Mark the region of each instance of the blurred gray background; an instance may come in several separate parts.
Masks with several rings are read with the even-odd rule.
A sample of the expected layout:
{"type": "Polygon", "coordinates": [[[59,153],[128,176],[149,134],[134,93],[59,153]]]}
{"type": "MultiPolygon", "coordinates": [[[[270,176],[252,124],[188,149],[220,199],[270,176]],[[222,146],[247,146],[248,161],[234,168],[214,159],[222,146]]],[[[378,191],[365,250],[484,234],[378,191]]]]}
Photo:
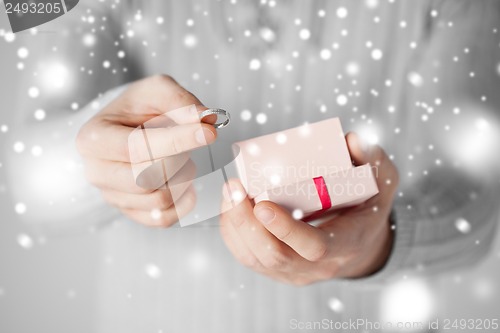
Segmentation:
{"type": "MultiPolygon", "coordinates": [[[[0,313],[0,332],[5,333],[30,332],[92,332],[92,325],[94,314],[95,279],[99,248],[98,235],[90,233],[45,238],[20,222],[14,209],[15,205],[11,200],[6,182],[4,168],[5,152],[13,148],[7,145],[8,136],[12,134],[13,119],[16,112],[17,77],[17,46],[11,43],[5,43],[3,35],[0,39],[0,126],[8,126],[8,132],[0,131],[0,313]],[[30,248],[28,237],[34,242],[30,248]]],[[[9,27],[3,12],[0,16],[0,31],[9,27]]]]}

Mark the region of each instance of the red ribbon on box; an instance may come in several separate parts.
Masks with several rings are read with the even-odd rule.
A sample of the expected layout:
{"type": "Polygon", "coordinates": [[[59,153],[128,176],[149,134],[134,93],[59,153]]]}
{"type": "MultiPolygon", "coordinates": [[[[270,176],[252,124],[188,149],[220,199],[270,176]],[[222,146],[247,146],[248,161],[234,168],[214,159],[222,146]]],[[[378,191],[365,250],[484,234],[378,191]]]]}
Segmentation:
{"type": "Polygon", "coordinates": [[[322,205],[322,211],[327,210],[331,208],[332,206],[331,199],[328,190],[327,186],[323,177],[321,176],[313,178],[315,185],[320,201],[322,205]]]}

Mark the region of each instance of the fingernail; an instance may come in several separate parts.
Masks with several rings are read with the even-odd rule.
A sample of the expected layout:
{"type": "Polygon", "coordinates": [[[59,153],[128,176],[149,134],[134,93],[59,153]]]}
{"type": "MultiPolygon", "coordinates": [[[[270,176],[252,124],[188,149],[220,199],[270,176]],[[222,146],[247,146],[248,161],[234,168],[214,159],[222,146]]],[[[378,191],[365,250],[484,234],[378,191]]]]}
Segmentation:
{"type": "Polygon", "coordinates": [[[202,127],[195,132],[195,138],[198,143],[202,145],[205,145],[213,140],[214,136],[213,132],[207,128],[203,127],[202,127]]]}
{"type": "Polygon", "coordinates": [[[274,219],[276,215],[273,209],[272,209],[268,207],[260,207],[256,209],[255,213],[256,217],[260,220],[261,223],[265,224],[269,224],[274,219]]]}
{"type": "Polygon", "coordinates": [[[223,194],[224,200],[227,202],[233,202],[236,204],[240,202],[244,199],[245,195],[245,194],[241,188],[241,187],[236,184],[232,183],[227,183],[224,185],[223,194]]]}

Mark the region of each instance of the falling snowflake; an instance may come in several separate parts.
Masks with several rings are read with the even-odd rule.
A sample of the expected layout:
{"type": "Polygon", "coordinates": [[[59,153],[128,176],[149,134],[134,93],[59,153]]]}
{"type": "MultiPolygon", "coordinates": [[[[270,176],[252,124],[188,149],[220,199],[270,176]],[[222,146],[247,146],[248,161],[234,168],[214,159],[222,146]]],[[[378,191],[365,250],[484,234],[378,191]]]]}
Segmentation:
{"type": "Polygon", "coordinates": [[[15,206],[15,211],[18,215],[22,215],[26,213],[27,209],[26,205],[23,203],[17,203],[15,206]]]}
{"type": "Polygon", "coordinates": [[[23,142],[19,141],[18,141],[14,143],[13,148],[14,152],[18,153],[22,153],[25,149],[25,144],[23,142]]]}
{"type": "Polygon", "coordinates": [[[34,118],[39,121],[41,121],[45,119],[46,118],[46,114],[44,110],[40,109],[37,109],[34,113],[34,118]]]}
{"type": "Polygon", "coordinates": [[[272,185],[279,185],[281,183],[281,179],[282,180],[280,175],[274,174],[270,176],[269,180],[272,185]]]}
{"type": "Polygon", "coordinates": [[[337,9],[336,13],[337,17],[342,18],[346,18],[348,16],[348,12],[346,8],[342,7],[341,7],[337,9]]]}
{"type": "Polygon", "coordinates": [[[278,144],[285,144],[287,140],[287,136],[283,133],[279,133],[276,137],[276,140],[278,144]]]}
{"type": "Polygon", "coordinates": [[[455,222],[455,226],[457,230],[464,234],[466,234],[470,232],[471,230],[471,226],[469,222],[466,219],[462,218],[458,218],[455,222]]]}
{"type": "Polygon", "coordinates": [[[260,29],[259,34],[262,39],[267,42],[270,43],[274,42],[276,40],[276,36],[275,32],[271,29],[267,27],[265,27],[260,29]]]}
{"type": "Polygon", "coordinates": [[[209,265],[209,259],[207,255],[205,253],[201,252],[194,252],[189,257],[187,262],[189,266],[192,270],[196,272],[200,272],[206,269],[209,265]]]}
{"type": "Polygon", "coordinates": [[[495,295],[495,291],[496,291],[495,285],[490,279],[482,278],[473,283],[472,290],[474,294],[474,296],[478,298],[479,299],[485,300],[490,299],[495,295]]]}
{"type": "Polygon", "coordinates": [[[186,47],[191,49],[197,46],[198,42],[198,38],[194,35],[193,34],[189,34],[184,37],[184,44],[186,47]]]}
{"type": "Polygon", "coordinates": [[[29,235],[25,234],[19,234],[17,237],[17,241],[20,246],[25,249],[30,249],[34,246],[34,242],[32,238],[29,235]]]}
{"type": "Polygon", "coordinates": [[[91,47],[95,45],[96,41],[96,39],[95,35],[88,33],[83,36],[82,41],[83,45],[87,47],[91,47]]]}
{"type": "Polygon", "coordinates": [[[328,305],[331,310],[336,313],[340,313],[344,311],[344,304],[337,298],[332,298],[328,301],[328,305]]]}
{"type": "Polygon", "coordinates": [[[150,263],[145,266],[145,271],[146,275],[152,279],[157,279],[161,277],[162,273],[160,268],[156,265],[152,263],[150,263]]]}
{"type": "Polygon", "coordinates": [[[359,64],[358,64],[355,62],[349,62],[346,66],[345,71],[346,69],[346,73],[350,76],[355,76],[359,74],[360,70],[359,64]]]}
{"type": "Polygon", "coordinates": [[[244,193],[242,191],[236,190],[232,190],[231,193],[231,198],[233,202],[238,203],[242,201],[245,197],[244,193]]]}
{"type": "Polygon", "coordinates": [[[299,37],[303,40],[308,40],[310,38],[311,34],[309,30],[304,28],[299,31],[299,37]]]}
{"type": "Polygon", "coordinates": [[[40,94],[40,92],[38,88],[36,87],[33,87],[29,88],[28,92],[28,96],[32,98],[37,98],[40,94]]]}
{"type": "Polygon", "coordinates": [[[260,113],[256,115],[256,122],[261,125],[266,123],[267,121],[267,115],[263,113],[260,113]]]}
{"type": "Polygon", "coordinates": [[[20,48],[19,48],[17,52],[18,57],[22,59],[26,59],[28,57],[29,53],[28,49],[24,47],[20,48]]]}
{"type": "Polygon", "coordinates": [[[16,37],[14,33],[10,32],[6,32],[8,33],[5,33],[4,37],[5,41],[9,43],[15,41],[16,37]]]}
{"type": "Polygon", "coordinates": [[[58,93],[63,89],[68,89],[72,83],[70,72],[66,64],[60,61],[54,61],[47,63],[41,68],[39,73],[41,85],[45,91],[53,93],[58,93]]]}
{"type": "Polygon", "coordinates": [[[260,152],[260,147],[256,144],[250,144],[246,149],[249,154],[254,156],[259,154],[260,152]]]}
{"type": "Polygon", "coordinates": [[[303,219],[304,215],[303,211],[299,209],[294,209],[292,213],[292,217],[297,220],[303,219]]]}
{"type": "Polygon", "coordinates": [[[374,49],[373,51],[372,49],[371,56],[374,60],[378,60],[382,59],[383,55],[382,51],[378,49],[374,49]]]}
{"type": "Polygon", "coordinates": [[[343,106],[347,104],[348,100],[348,98],[344,95],[339,95],[336,100],[338,105],[343,106]]]}
{"type": "Polygon", "coordinates": [[[251,120],[252,116],[252,115],[251,111],[247,110],[243,110],[240,115],[240,116],[243,121],[247,121],[251,120]]]}
{"type": "Polygon", "coordinates": [[[38,147],[37,145],[32,147],[31,152],[33,156],[38,157],[42,155],[43,151],[43,150],[39,145],[38,147]]]}
{"type": "Polygon", "coordinates": [[[324,49],[320,51],[320,56],[323,60],[327,60],[331,58],[332,54],[332,52],[328,49],[324,49]]]}
{"type": "Polygon", "coordinates": [[[252,59],[249,64],[249,69],[255,71],[260,69],[261,67],[261,61],[258,59],[252,59]]]}
{"type": "Polygon", "coordinates": [[[413,86],[417,87],[421,87],[423,84],[423,80],[422,76],[418,73],[414,72],[410,72],[408,75],[408,80],[413,86]]]}
{"type": "Polygon", "coordinates": [[[160,209],[152,209],[150,213],[151,218],[154,220],[158,220],[162,217],[162,213],[160,209]]]}
{"type": "Polygon", "coordinates": [[[373,9],[377,7],[379,3],[379,1],[377,0],[365,0],[365,3],[368,8],[373,9]]]}

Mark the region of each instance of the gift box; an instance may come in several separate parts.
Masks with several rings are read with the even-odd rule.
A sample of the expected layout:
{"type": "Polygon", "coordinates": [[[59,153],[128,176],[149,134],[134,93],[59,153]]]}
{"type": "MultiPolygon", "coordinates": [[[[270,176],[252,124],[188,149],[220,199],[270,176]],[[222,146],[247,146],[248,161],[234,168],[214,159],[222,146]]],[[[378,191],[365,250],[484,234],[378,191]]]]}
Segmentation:
{"type": "Polygon", "coordinates": [[[239,177],[249,197],[257,203],[263,200],[270,200],[291,211],[300,210],[305,217],[324,211],[338,209],[361,204],[378,193],[377,185],[370,164],[354,167],[351,160],[343,131],[338,117],[330,119],[235,143],[233,147],[235,152],[235,163],[239,177]]]}

